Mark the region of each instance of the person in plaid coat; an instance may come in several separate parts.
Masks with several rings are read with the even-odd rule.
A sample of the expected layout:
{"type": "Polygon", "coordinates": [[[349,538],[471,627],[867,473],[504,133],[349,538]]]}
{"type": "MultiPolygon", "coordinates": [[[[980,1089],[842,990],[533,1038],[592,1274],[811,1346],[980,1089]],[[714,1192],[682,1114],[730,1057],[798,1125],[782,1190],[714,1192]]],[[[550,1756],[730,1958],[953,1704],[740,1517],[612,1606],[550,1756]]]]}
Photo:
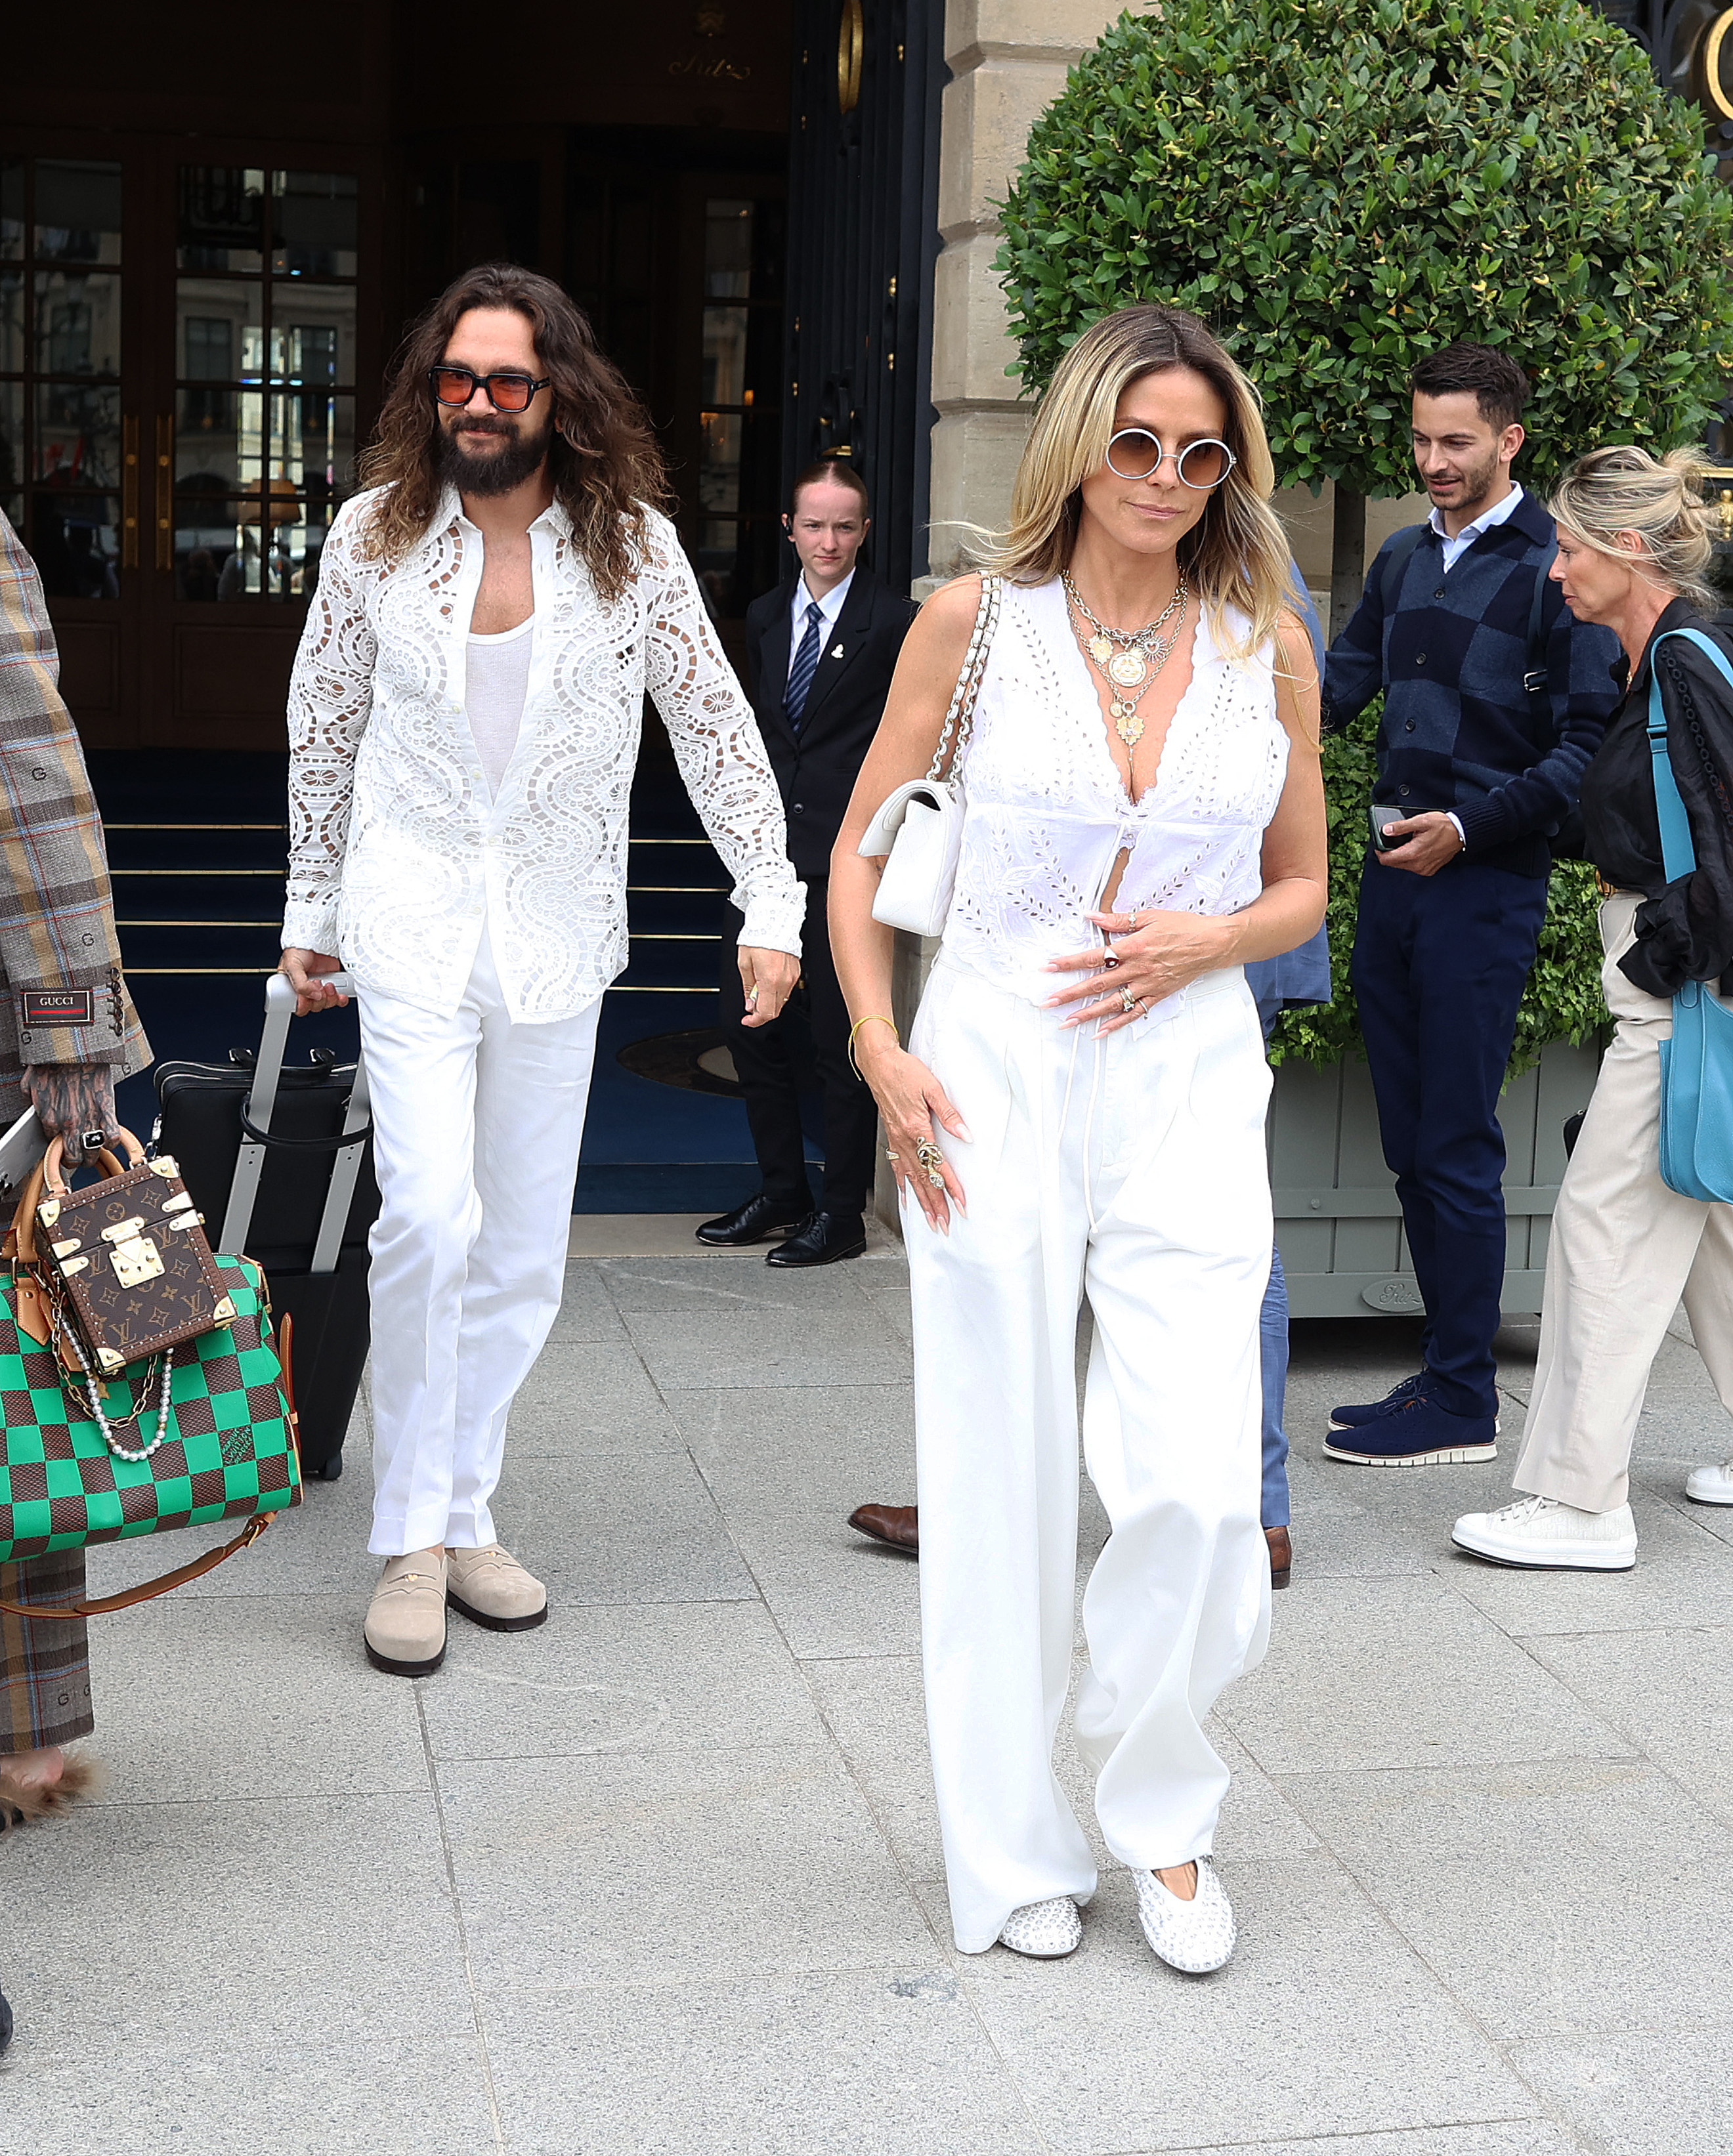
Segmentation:
{"type": "MultiPolygon", "coordinates": [[[[38,573],[12,525],[0,514],[0,1128],[9,1127],[31,1102],[48,1134],[60,1137],[76,1161],[115,1133],[115,1079],[142,1066],[151,1054],[121,978],[104,840],[78,737],[58,687],[59,659],[38,573]]],[[[55,1809],[83,1786],[85,1774],[59,1749],[93,1727],[85,1620],[24,1619],[0,1610],[0,1825],[55,1809]]],[[[84,1551],[75,1549],[0,1568],[0,1603],[68,1605],[84,1597],[84,1551]]]]}

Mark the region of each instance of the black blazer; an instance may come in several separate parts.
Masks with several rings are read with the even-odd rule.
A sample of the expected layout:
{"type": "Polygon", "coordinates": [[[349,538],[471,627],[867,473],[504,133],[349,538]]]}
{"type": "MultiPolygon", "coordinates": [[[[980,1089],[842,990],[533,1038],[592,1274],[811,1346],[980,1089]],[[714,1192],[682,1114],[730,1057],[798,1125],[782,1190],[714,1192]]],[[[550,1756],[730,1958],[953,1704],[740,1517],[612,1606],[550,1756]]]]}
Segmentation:
{"type": "Polygon", "coordinates": [[[789,856],[803,881],[824,875],[858,773],[879,724],[902,642],[918,608],[868,572],[857,567],[838,619],[822,647],[797,738],[787,722],[783,704],[790,654],[791,614],[797,577],[753,601],[745,617],[748,690],[788,814],[789,856]]]}

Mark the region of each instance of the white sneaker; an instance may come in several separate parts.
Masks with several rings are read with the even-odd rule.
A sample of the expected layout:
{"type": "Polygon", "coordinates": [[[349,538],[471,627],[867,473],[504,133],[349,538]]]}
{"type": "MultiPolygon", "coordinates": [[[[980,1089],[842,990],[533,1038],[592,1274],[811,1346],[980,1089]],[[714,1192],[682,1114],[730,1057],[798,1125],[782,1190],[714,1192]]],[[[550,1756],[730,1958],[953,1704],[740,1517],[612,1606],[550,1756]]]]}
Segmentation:
{"type": "Polygon", "coordinates": [[[1634,1567],[1638,1541],[1629,1504],[1606,1512],[1586,1512],[1549,1497],[1530,1495],[1495,1512],[1467,1514],[1457,1520],[1452,1538],[1457,1546],[1493,1562],[1521,1568],[1622,1570],[1634,1567]]]}
{"type": "Polygon", "coordinates": [[[1733,1506],[1733,1459],[1719,1465],[1699,1468],[1691,1473],[1686,1485],[1686,1495],[1690,1500],[1702,1504],[1733,1506]]]}
{"type": "Polygon", "coordinates": [[[1234,1952],[1237,1933],[1230,1903],[1209,1856],[1197,1858],[1195,1897],[1188,1902],[1174,1894],[1152,1870],[1133,1870],[1142,1927],[1151,1951],[1169,1965],[1186,1974],[1205,1974],[1223,1967],[1234,1952]]]}
{"type": "Polygon", "coordinates": [[[1017,1908],[1006,1921],[999,1935],[999,1943],[1016,1952],[1032,1958],[1057,1958],[1070,1954],[1082,1943],[1082,1928],[1078,1908],[1070,1897],[1059,1897],[1017,1908]]]}

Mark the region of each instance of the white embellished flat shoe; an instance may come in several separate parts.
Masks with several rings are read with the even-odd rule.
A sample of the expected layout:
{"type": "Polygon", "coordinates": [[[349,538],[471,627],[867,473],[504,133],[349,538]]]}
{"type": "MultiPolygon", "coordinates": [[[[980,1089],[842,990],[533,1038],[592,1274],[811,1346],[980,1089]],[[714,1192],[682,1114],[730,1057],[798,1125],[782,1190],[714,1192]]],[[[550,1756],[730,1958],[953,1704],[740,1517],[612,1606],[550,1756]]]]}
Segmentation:
{"type": "Polygon", "coordinates": [[[1228,1899],[1208,1856],[1196,1859],[1196,1887],[1193,1899],[1184,1902],[1169,1890],[1153,1870],[1133,1870],[1143,1931],[1151,1950],[1167,1964],[1186,1974],[1205,1974],[1221,1968],[1233,1954],[1237,1931],[1228,1899]]]}
{"type": "Polygon", "coordinates": [[[1016,1952],[1031,1958],[1056,1958],[1070,1954],[1080,1945],[1082,1936],[1082,1920],[1076,1904],[1067,1897],[1060,1897],[1022,1907],[1013,1912],[999,1934],[999,1943],[1016,1952]]]}

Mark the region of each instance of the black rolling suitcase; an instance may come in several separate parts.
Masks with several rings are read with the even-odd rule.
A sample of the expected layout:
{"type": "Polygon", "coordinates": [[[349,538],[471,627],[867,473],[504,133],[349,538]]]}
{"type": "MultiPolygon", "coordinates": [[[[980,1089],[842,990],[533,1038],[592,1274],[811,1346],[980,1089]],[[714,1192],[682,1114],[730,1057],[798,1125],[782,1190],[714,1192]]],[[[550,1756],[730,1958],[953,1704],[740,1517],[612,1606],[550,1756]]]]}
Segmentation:
{"type": "Polygon", "coordinates": [[[205,1220],[213,1248],[252,1256],[265,1270],[275,1312],[294,1318],[295,1374],[304,1471],[332,1481],[342,1473],[342,1447],[369,1348],[367,1235],[378,1211],[364,1066],[337,1065],[328,1051],[316,1050],[308,1065],[284,1066],[294,996],[283,976],[272,974],[267,983],[265,1027],[259,1051],[232,1050],[229,1065],[164,1062],[154,1075],[160,1107],[154,1135],[160,1150],[173,1155],[205,1220]]]}

